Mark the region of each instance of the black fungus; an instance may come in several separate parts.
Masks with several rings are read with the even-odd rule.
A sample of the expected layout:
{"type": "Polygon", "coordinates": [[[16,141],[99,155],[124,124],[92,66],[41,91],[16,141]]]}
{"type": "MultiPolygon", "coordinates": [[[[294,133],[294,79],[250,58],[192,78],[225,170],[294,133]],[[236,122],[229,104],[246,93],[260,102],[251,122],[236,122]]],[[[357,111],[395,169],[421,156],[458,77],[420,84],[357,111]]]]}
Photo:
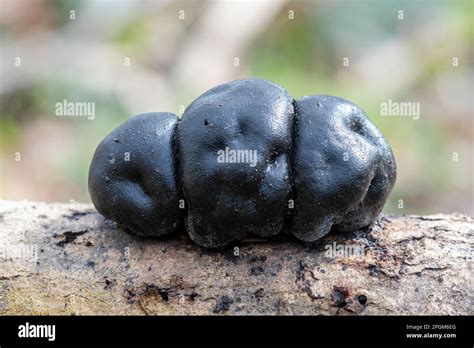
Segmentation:
{"type": "Polygon", "coordinates": [[[172,113],[146,113],[131,118],[110,133],[99,145],[95,153],[90,167],[89,178],[89,189],[93,203],[98,211],[106,217],[126,226],[138,235],[149,236],[160,236],[171,232],[178,227],[181,220],[182,212],[179,208],[180,190],[178,182],[178,170],[176,152],[175,135],[178,118],[172,113]]]}
{"type": "Polygon", "coordinates": [[[390,148],[380,132],[369,120],[360,108],[347,100],[330,96],[318,95],[305,97],[296,101],[297,117],[294,138],[294,166],[293,171],[294,181],[295,207],[292,233],[299,239],[310,242],[319,239],[328,233],[334,225],[335,230],[346,231],[355,230],[368,225],[379,215],[396,178],[395,162],[390,148]]]}
{"type": "Polygon", "coordinates": [[[303,97],[295,102],[282,87],[264,80],[246,79],[223,84],[208,91],[195,100],[186,110],[181,121],[171,113],[152,113],[140,115],[130,119],[107,136],[96,150],[89,173],[89,188],[93,202],[98,211],[106,217],[126,226],[139,235],[158,236],[172,232],[184,222],[187,232],[197,244],[207,247],[218,247],[251,235],[270,237],[283,231],[291,233],[303,241],[315,241],[331,231],[350,231],[370,225],[379,215],[396,179],[396,163],[388,143],[359,107],[344,99],[322,95],[303,97]]]}
{"type": "Polygon", "coordinates": [[[282,87],[264,80],[238,80],[213,88],[199,97],[187,108],[179,125],[179,153],[184,191],[188,206],[186,225],[190,237],[199,244],[208,247],[222,246],[233,240],[244,239],[249,233],[267,238],[282,231],[288,196],[290,192],[289,171],[289,161],[293,115],[292,99],[282,87]]]}

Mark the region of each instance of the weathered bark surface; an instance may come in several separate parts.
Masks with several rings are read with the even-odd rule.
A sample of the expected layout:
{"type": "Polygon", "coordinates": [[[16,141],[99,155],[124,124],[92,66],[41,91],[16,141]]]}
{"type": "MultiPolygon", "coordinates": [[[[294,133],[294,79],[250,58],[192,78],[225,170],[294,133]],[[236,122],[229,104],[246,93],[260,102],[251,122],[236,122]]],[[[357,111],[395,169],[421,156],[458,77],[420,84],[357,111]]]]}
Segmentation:
{"type": "Polygon", "coordinates": [[[473,218],[463,215],[399,216],[384,216],[371,228],[344,235],[329,236],[316,245],[301,244],[293,240],[265,242],[250,241],[237,244],[221,251],[209,251],[195,245],[182,234],[163,239],[147,239],[135,237],[101,216],[88,204],[54,204],[0,201],[0,314],[215,314],[451,314],[473,314],[471,303],[472,285],[470,245],[473,229],[473,218]],[[349,247],[360,246],[358,255],[337,255],[339,245],[349,247]],[[327,245],[336,247],[336,255],[328,256],[327,245]],[[233,254],[237,245],[239,256],[233,254]]]}

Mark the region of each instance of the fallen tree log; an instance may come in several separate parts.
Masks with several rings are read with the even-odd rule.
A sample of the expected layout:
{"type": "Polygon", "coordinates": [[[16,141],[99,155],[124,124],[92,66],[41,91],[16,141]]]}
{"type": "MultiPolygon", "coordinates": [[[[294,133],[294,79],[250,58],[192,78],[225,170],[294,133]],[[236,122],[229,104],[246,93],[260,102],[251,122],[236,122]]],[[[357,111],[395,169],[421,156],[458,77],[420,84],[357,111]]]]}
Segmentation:
{"type": "Polygon", "coordinates": [[[393,314],[462,315],[473,314],[470,297],[472,293],[470,241],[473,229],[473,218],[462,214],[419,216],[383,216],[370,228],[343,235],[329,235],[317,244],[304,244],[292,239],[269,241],[245,241],[221,250],[209,250],[196,246],[183,234],[157,239],[136,237],[101,216],[88,204],[55,204],[0,201],[0,314],[9,315],[160,314],[323,314],[328,315],[361,314],[393,314]]]}

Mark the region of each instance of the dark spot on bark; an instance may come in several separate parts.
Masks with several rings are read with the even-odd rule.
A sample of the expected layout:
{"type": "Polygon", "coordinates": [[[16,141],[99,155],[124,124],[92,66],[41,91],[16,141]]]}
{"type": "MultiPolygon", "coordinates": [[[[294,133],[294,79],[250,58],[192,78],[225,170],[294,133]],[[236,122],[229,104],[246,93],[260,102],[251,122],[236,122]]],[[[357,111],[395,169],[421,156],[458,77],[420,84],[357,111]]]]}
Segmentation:
{"type": "Polygon", "coordinates": [[[264,271],[263,267],[259,266],[253,266],[252,268],[251,266],[250,273],[252,275],[259,275],[264,273],[264,271]]]}
{"type": "Polygon", "coordinates": [[[71,214],[63,214],[62,216],[70,220],[77,220],[83,216],[94,213],[95,212],[91,210],[89,211],[76,211],[71,210],[71,214]]]}
{"type": "Polygon", "coordinates": [[[265,293],[265,290],[262,288],[260,288],[254,293],[255,297],[260,298],[264,297],[265,293]]]}
{"type": "Polygon", "coordinates": [[[360,304],[365,306],[365,305],[367,302],[367,297],[364,295],[360,295],[357,297],[359,304],[360,302],[360,304]]]}
{"type": "Polygon", "coordinates": [[[110,289],[116,284],[116,280],[111,281],[107,279],[105,281],[106,286],[105,284],[104,288],[105,290],[109,290],[110,289]]]}
{"type": "Polygon", "coordinates": [[[235,302],[233,300],[233,299],[227,296],[222,296],[217,303],[213,310],[213,313],[221,313],[226,312],[230,309],[230,305],[235,302]]]}
{"type": "Polygon", "coordinates": [[[162,289],[158,292],[164,301],[168,301],[169,299],[169,293],[167,289],[162,289]]]}
{"type": "Polygon", "coordinates": [[[303,260],[300,260],[298,263],[297,267],[295,271],[295,273],[297,280],[300,280],[304,279],[304,271],[306,267],[306,266],[303,260]]]}
{"type": "Polygon", "coordinates": [[[301,259],[298,263],[296,271],[297,274],[300,274],[303,270],[304,272],[305,266],[303,259],[302,261],[301,259]]]}
{"type": "Polygon", "coordinates": [[[125,296],[127,299],[127,303],[133,303],[135,296],[136,295],[135,292],[134,292],[129,289],[125,289],[125,296]]]}
{"type": "Polygon", "coordinates": [[[160,288],[154,284],[146,284],[142,291],[138,294],[141,296],[145,296],[153,294],[159,294],[161,297],[163,301],[167,302],[169,299],[169,288],[160,288]]]}
{"type": "Polygon", "coordinates": [[[249,261],[252,262],[265,262],[267,260],[267,256],[263,255],[258,255],[250,257],[249,261]]]}
{"type": "Polygon", "coordinates": [[[334,286],[331,294],[331,298],[334,306],[341,307],[341,308],[346,306],[347,305],[347,301],[346,300],[349,296],[349,291],[347,287],[344,287],[334,286]]]}
{"type": "Polygon", "coordinates": [[[38,215],[38,218],[42,218],[43,219],[47,218],[47,215],[43,214],[38,215]]]}
{"type": "Polygon", "coordinates": [[[347,269],[347,266],[342,266],[341,270],[344,271],[348,270],[347,269]]]}
{"type": "Polygon", "coordinates": [[[93,244],[91,241],[87,241],[85,244],[86,247],[90,247],[94,245],[93,244]]]}
{"type": "Polygon", "coordinates": [[[64,245],[72,242],[79,236],[84,234],[88,232],[87,228],[86,230],[76,231],[67,231],[60,234],[54,234],[53,237],[56,238],[60,239],[56,244],[59,246],[64,246],[64,245]]]}
{"type": "Polygon", "coordinates": [[[95,267],[96,263],[93,261],[89,261],[91,260],[87,261],[86,266],[89,267],[93,267],[91,268],[95,267]]]}
{"type": "Polygon", "coordinates": [[[326,273],[325,269],[321,268],[320,271],[320,272],[324,274],[325,273],[326,273]]]}
{"type": "Polygon", "coordinates": [[[378,277],[380,274],[380,270],[378,266],[374,265],[370,265],[369,268],[369,275],[374,277],[378,277]]]}

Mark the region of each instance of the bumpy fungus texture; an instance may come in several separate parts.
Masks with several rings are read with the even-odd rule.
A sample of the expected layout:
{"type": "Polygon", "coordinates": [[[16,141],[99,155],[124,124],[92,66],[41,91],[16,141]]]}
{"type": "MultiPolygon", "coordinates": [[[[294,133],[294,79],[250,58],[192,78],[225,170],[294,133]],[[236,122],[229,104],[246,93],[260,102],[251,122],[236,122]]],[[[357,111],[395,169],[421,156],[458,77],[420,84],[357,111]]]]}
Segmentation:
{"type": "Polygon", "coordinates": [[[93,203],[102,215],[124,225],[137,234],[148,236],[161,236],[175,231],[183,221],[188,234],[197,244],[207,247],[218,247],[251,235],[270,237],[280,233],[289,233],[304,241],[316,241],[331,231],[350,231],[370,225],[379,215],[396,179],[396,164],[390,147],[380,132],[369,120],[360,108],[347,100],[325,95],[307,96],[295,101],[290,97],[285,89],[266,80],[247,79],[230,82],[216,87],[204,93],[187,108],[181,120],[172,113],[151,113],[135,116],[110,133],[98,146],[91,164],[89,176],[89,189],[93,203]]]}

